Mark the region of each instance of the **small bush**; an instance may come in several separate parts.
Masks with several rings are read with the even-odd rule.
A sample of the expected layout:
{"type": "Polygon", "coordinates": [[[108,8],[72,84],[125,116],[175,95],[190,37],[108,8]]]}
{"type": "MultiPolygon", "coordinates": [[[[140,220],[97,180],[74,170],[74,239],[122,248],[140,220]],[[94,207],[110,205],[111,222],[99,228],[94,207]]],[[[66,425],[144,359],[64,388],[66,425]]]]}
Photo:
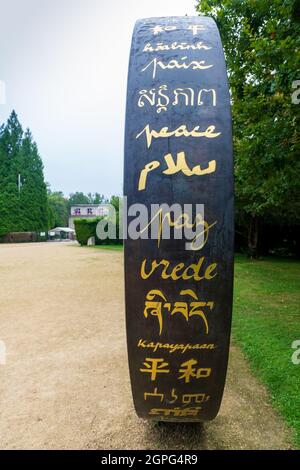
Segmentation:
{"type": "MultiPolygon", "coordinates": [[[[104,240],[99,239],[96,233],[97,223],[103,219],[103,217],[97,217],[99,218],[87,219],[75,219],[74,222],[75,229],[78,242],[83,246],[87,245],[89,238],[94,237],[95,239],[95,245],[118,245],[124,242],[118,238],[114,239],[110,239],[109,237],[104,240]]],[[[119,231],[119,221],[117,217],[116,230],[117,237],[118,237],[119,231]]],[[[108,225],[112,225],[112,222],[108,221],[108,225]]]]}
{"type": "MultiPolygon", "coordinates": [[[[107,237],[106,239],[102,240],[98,238],[97,234],[95,234],[95,244],[98,245],[118,245],[123,244],[123,240],[121,240],[117,237],[119,237],[119,221],[117,220],[116,226],[116,230],[112,229],[111,232],[112,233],[116,233],[117,238],[111,238],[107,237]]],[[[114,228],[114,224],[110,221],[108,221],[107,224],[106,230],[109,234],[110,232],[110,227],[114,228]]]]}
{"type": "Polygon", "coordinates": [[[102,219],[100,218],[94,218],[92,219],[75,219],[74,222],[74,226],[75,228],[77,241],[83,246],[86,246],[90,237],[96,237],[96,229],[98,222],[102,219]]]}

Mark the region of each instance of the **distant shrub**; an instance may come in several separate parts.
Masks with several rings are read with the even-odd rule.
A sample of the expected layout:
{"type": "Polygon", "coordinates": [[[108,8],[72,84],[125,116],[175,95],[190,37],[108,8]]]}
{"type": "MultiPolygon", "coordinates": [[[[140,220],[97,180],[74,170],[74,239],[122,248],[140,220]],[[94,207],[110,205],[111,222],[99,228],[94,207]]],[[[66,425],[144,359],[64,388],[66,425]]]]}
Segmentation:
{"type": "Polygon", "coordinates": [[[87,245],[89,238],[94,237],[96,237],[96,229],[98,222],[102,219],[100,216],[99,218],[87,219],[76,219],[74,220],[74,224],[76,235],[77,241],[83,246],[87,245]]]}
{"type": "MultiPolygon", "coordinates": [[[[119,222],[117,219],[116,228],[116,234],[117,238],[111,238],[107,237],[106,239],[102,240],[98,238],[97,234],[95,234],[95,244],[98,245],[116,245],[123,244],[123,240],[120,240],[119,237],[119,222]]],[[[108,221],[107,224],[106,231],[109,233],[114,233],[115,231],[113,227],[114,227],[114,224],[110,221],[108,221]],[[109,229],[112,228],[112,230],[109,229]]]]}
{"type": "Polygon", "coordinates": [[[38,241],[38,236],[36,232],[10,232],[0,237],[0,243],[17,243],[34,242],[38,241]]]}

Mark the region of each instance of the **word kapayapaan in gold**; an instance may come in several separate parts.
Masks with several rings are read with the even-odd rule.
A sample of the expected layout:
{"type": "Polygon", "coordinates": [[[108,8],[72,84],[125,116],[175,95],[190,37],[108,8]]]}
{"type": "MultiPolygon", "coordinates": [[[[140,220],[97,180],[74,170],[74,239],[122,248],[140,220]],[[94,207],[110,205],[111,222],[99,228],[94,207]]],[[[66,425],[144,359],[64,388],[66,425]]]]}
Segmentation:
{"type": "Polygon", "coordinates": [[[166,343],[151,341],[143,339],[139,339],[136,347],[144,349],[145,348],[150,349],[154,352],[158,351],[162,349],[167,350],[171,354],[179,351],[182,355],[188,351],[195,350],[214,350],[217,346],[213,343],[198,343],[194,344],[186,343],[180,344],[166,343]]]}

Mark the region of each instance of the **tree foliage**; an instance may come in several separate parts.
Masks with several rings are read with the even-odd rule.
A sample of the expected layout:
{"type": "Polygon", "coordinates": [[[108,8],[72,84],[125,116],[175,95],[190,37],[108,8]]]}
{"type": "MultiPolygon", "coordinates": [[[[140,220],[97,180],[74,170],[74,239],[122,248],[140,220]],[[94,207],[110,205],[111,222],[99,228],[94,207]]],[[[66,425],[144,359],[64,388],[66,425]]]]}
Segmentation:
{"type": "Polygon", "coordinates": [[[281,224],[300,224],[299,201],[300,141],[299,137],[300,105],[292,102],[293,82],[300,79],[300,40],[299,1],[291,0],[224,0],[201,0],[198,5],[198,11],[215,19],[221,34],[228,70],[231,91],[234,132],[235,178],[236,202],[238,221],[248,221],[249,231],[249,247],[254,253],[257,248],[259,221],[281,224]]]}
{"type": "Polygon", "coordinates": [[[76,233],[76,237],[78,241],[81,245],[87,245],[89,238],[94,237],[96,245],[111,245],[122,244],[123,240],[119,238],[120,236],[120,220],[119,211],[120,213],[119,196],[112,196],[108,202],[114,207],[115,211],[115,216],[111,217],[111,215],[106,216],[102,217],[98,217],[89,219],[78,219],[80,218],[74,220],[74,225],[76,233]],[[105,228],[105,232],[107,232],[107,238],[103,240],[98,238],[97,231],[97,223],[104,219],[106,227],[105,228]],[[116,236],[112,236],[113,233],[116,236]]]}
{"type": "Polygon", "coordinates": [[[63,192],[59,191],[51,192],[51,190],[48,190],[48,195],[49,217],[49,224],[48,224],[50,228],[60,227],[64,227],[68,226],[69,208],[69,203],[68,199],[64,196],[63,192]]]}
{"type": "Polygon", "coordinates": [[[65,196],[63,192],[59,191],[51,191],[49,183],[48,186],[48,195],[49,217],[49,227],[52,228],[60,226],[63,227],[68,226],[68,220],[70,213],[70,207],[82,204],[101,204],[107,202],[104,196],[97,192],[95,193],[91,193],[86,194],[82,192],[78,192],[72,193],[68,196],[65,196]]]}
{"type": "Polygon", "coordinates": [[[48,227],[48,211],[47,192],[43,172],[43,164],[36,145],[29,130],[24,133],[15,111],[13,111],[10,116],[6,124],[1,126],[0,131],[0,235],[10,232],[31,231],[45,231],[48,227]]]}
{"type": "Polygon", "coordinates": [[[104,196],[102,195],[97,192],[93,194],[94,193],[88,193],[87,195],[82,192],[74,192],[76,193],[71,193],[69,196],[69,207],[74,205],[85,204],[101,204],[106,201],[105,200],[104,196]]]}
{"type": "Polygon", "coordinates": [[[81,246],[85,246],[88,244],[88,240],[92,237],[96,237],[96,231],[97,223],[102,219],[100,218],[95,218],[91,219],[75,219],[74,221],[74,225],[76,233],[76,237],[81,246]]]}

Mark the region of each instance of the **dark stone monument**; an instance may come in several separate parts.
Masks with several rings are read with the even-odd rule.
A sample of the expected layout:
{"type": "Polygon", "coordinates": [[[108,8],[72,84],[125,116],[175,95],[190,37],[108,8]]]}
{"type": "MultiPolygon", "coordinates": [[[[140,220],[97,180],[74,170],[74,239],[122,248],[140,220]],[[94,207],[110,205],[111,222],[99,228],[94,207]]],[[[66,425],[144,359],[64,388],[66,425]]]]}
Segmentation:
{"type": "MultiPolygon", "coordinates": [[[[134,28],[130,58],[128,81],[125,146],[124,191],[128,207],[137,203],[145,204],[151,215],[151,208],[157,207],[149,218],[149,229],[157,227],[157,238],[143,238],[148,228],[140,226],[141,238],[125,240],[126,319],[129,363],[133,397],[137,415],[143,418],[165,421],[201,421],[213,419],[217,414],[221,403],[227,368],[231,321],[233,270],[233,183],[232,136],[229,92],[223,50],[217,26],[212,19],[205,17],[167,17],[138,20],[134,28]],[[187,250],[187,239],[175,236],[180,230],[189,227],[199,230],[187,250]],[[183,215],[178,216],[170,210],[164,212],[158,208],[163,204],[181,206],[183,215]],[[170,239],[164,239],[160,230],[170,228],[170,239]],[[205,207],[202,215],[195,209],[197,204],[205,207]],[[193,214],[188,215],[186,207],[193,207],[193,214]]],[[[128,222],[134,219],[128,215],[128,222]]]]}

